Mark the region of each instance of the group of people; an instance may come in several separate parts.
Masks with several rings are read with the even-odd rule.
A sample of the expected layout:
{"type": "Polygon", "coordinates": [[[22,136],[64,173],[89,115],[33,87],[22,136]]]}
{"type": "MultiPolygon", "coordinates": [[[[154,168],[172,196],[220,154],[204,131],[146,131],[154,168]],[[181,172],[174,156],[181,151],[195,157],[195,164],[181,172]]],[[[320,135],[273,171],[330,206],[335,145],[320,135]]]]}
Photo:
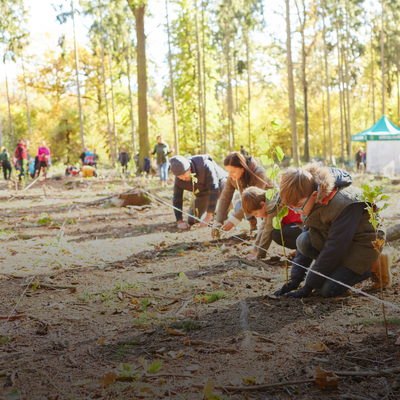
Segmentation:
{"type": "Polygon", "coordinates": [[[361,170],[366,168],[366,153],[362,147],[361,146],[358,150],[358,151],[355,156],[356,166],[357,164],[357,170],[361,170]]]}
{"type": "Polygon", "coordinates": [[[20,139],[12,157],[5,146],[0,154],[0,164],[3,169],[4,180],[8,180],[11,178],[12,168],[12,164],[19,173],[18,177],[20,181],[28,173],[31,178],[38,177],[41,170],[46,175],[51,162],[51,157],[50,150],[45,141],[41,141],[41,146],[38,147],[37,155],[33,158],[29,153],[29,140],[20,139]]]}
{"type": "MultiPolygon", "coordinates": [[[[250,223],[250,230],[257,229],[257,218],[261,218],[262,222],[258,230],[253,251],[248,257],[254,259],[265,258],[272,241],[296,251],[291,272],[291,281],[274,294],[292,297],[306,297],[315,289],[326,298],[336,296],[348,290],[342,284],[353,286],[357,283],[371,277],[373,281],[372,289],[389,286],[391,282],[390,267],[390,260],[386,254],[381,255],[382,275],[379,275],[378,254],[373,245],[376,235],[360,190],[352,185],[352,176],[342,169],[325,167],[320,163],[310,163],[299,168],[290,167],[282,176],[278,192],[270,201],[266,196],[268,190],[273,188],[274,184],[266,175],[265,169],[257,163],[253,157],[244,156],[241,152],[233,152],[224,159],[224,170],[208,155],[198,155],[187,158],[180,156],[172,157],[170,161],[171,171],[175,176],[173,202],[178,229],[187,229],[196,222],[200,222],[200,227],[210,226],[214,217],[212,238],[218,230],[228,231],[239,224],[244,218],[250,223]],[[187,223],[182,217],[183,194],[185,190],[193,193],[194,199],[189,207],[187,223]],[[273,219],[286,204],[288,213],[281,222],[282,229],[274,229],[273,219]],[[236,189],[240,194],[241,200],[235,204],[233,214],[228,217],[236,189]],[[312,265],[311,270],[316,272],[307,274],[307,269],[312,265]],[[305,284],[299,289],[305,279],[305,284]]],[[[379,226],[377,234],[379,239],[385,239],[385,230],[379,226]]]]}

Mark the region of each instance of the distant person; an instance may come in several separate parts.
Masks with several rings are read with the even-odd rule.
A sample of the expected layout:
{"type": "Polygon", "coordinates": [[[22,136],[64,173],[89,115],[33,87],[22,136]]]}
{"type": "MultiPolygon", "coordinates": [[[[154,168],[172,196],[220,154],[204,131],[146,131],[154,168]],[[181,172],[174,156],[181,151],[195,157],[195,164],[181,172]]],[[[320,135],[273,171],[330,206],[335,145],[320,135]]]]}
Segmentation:
{"type": "Polygon", "coordinates": [[[37,156],[35,157],[34,166],[34,174],[33,178],[38,177],[40,174],[40,165],[39,156],[37,156]]]}
{"type": "Polygon", "coordinates": [[[86,147],[82,152],[79,157],[79,159],[82,165],[84,165],[85,155],[86,157],[86,149],[87,151],[86,147]]]}
{"type": "Polygon", "coordinates": [[[34,158],[29,156],[29,160],[28,158],[29,163],[28,168],[29,176],[33,179],[35,176],[35,160],[34,158]]]}
{"type": "Polygon", "coordinates": [[[245,150],[243,145],[241,145],[240,148],[240,154],[245,157],[246,157],[248,156],[248,152],[245,150]]]}
{"type": "Polygon", "coordinates": [[[46,146],[46,142],[43,140],[41,143],[41,147],[38,148],[39,166],[39,171],[43,170],[43,172],[46,177],[48,170],[49,166],[50,154],[50,150],[48,146],[46,146]]]}
{"type": "Polygon", "coordinates": [[[364,167],[366,170],[366,166],[367,154],[368,153],[364,152],[362,160],[363,165],[364,163],[364,167]]]}
{"type": "Polygon", "coordinates": [[[152,155],[157,155],[157,168],[159,173],[160,179],[161,186],[165,186],[166,184],[168,173],[168,156],[171,152],[170,153],[169,146],[163,140],[162,135],[157,135],[157,143],[154,148],[153,152],[148,152],[152,155]]]}
{"type": "Polygon", "coordinates": [[[137,169],[139,165],[139,152],[136,152],[135,156],[134,154],[134,159],[136,167],[137,169]]]}
{"type": "Polygon", "coordinates": [[[143,172],[148,173],[150,173],[151,165],[151,161],[149,157],[147,155],[144,159],[143,170],[143,172]]]}
{"type": "Polygon", "coordinates": [[[193,218],[193,215],[200,219],[205,212],[206,214],[205,218],[201,221],[200,227],[205,227],[209,225],[214,215],[218,200],[222,192],[228,177],[228,173],[216,164],[209,155],[198,155],[192,157],[186,158],[182,156],[176,156],[170,159],[172,172],[175,176],[173,204],[175,208],[175,214],[178,228],[186,229],[198,221],[193,218]],[[192,201],[189,210],[189,215],[187,223],[182,220],[182,212],[177,210],[182,210],[183,200],[183,194],[184,190],[191,192],[194,190],[195,194],[194,209],[192,201]],[[191,173],[196,177],[196,182],[192,183],[191,173]]]}
{"type": "Polygon", "coordinates": [[[85,152],[84,165],[92,166],[93,162],[93,158],[94,154],[89,148],[86,148],[85,152]]]}
{"type": "Polygon", "coordinates": [[[14,154],[16,158],[16,162],[18,167],[18,169],[20,172],[18,177],[20,182],[22,178],[22,177],[25,176],[24,170],[28,161],[27,149],[26,149],[25,145],[25,141],[22,139],[20,139],[14,154]]]}
{"type": "Polygon", "coordinates": [[[364,152],[362,147],[361,146],[355,156],[356,166],[357,164],[357,170],[360,170],[360,164],[364,161],[362,161],[364,156],[364,152]]]}
{"type": "Polygon", "coordinates": [[[93,163],[92,161],[93,166],[97,169],[97,165],[98,163],[99,157],[96,151],[96,149],[94,149],[93,152],[93,163]]]}
{"type": "Polygon", "coordinates": [[[122,148],[118,158],[118,162],[121,164],[123,173],[125,174],[127,172],[128,162],[130,161],[130,157],[125,148],[122,148]]]}
{"type": "Polygon", "coordinates": [[[11,172],[12,170],[10,154],[9,155],[8,150],[5,146],[2,153],[0,153],[0,165],[2,166],[3,170],[4,178],[5,180],[9,180],[11,176],[11,172]]]}
{"type": "Polygon", "coordinates": [[[97,173],[95,168],[91,166],[87,165],[84,165],[81,169],[83,176],[83,178],[96,177],[97,177],[97,173]]]}

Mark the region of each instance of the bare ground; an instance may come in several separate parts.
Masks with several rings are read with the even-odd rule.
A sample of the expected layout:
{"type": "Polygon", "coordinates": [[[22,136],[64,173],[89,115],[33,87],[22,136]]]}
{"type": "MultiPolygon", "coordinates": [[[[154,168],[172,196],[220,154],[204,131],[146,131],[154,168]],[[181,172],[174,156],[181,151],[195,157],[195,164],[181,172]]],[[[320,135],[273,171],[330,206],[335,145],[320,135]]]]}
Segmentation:
{"type": "MultiPolygon", "coordinates": [[[[47,182],[46,199],[40,183],[25,192],[11,192],[3,182],[0,229],[0,316],[7,317],[16,305],[12,321],[0,320],[0,395],[7,399],[125,399],[148,398],[202,399],[204,385],[212,380],[218,388],[213,390],[214,399],[400,399],[400,372],[371,377],[364,374],[400,367],[400,349],[395,344],[400,323],[399,311],[386,306],[390,342],[387,346],[381,306],[378,302],[350,292],[335,299],[324,299],[316,294],[302,301],[271,296],[285,281],[285,265],[276,255],[282,255],[282,247],[272,246],[269,259],[252,263],[244,259],[250,246],[228,235],[217,241],[211,241],[209,229],[192,228],[190,232],[178,232],[172,210],[165,205],[155,204],[151,209],[142,212],[113,207],[77,207],[84,203],[127,190],[126,183],[113,179],[87,181],[66,186],[65,178],[47,182]],[[312,379],[318,366],[327,371],[334,371],[341,377],[337,385],[320,389],[312,379]],[[250,389],[260,385],[306,380],[311,381],[255,391],[250,389]],[[46,217],[52,221],[45,225],[37,222],[46,217]],[[246,388],[234,392],[230,386],[246,388]],[[25,291],[29,282],[35,285],[25,291]],[[355,376],[343,376],[348,371],[355,376]]],[[[386,225],[398,222],[399,198],[397,186],[387,186],[392,205],[385,213],[386,225]]],[[[400,307],[398,277],[394,276],[394,283],[384,294],[387,301],[400,307]]],[[[391,242],[388,250],[394,257],[393,273],[400,272],[398,242],[391,242]]],[[[244,222],[234,234],[245,240],[252,240],[245,231],[247,227],[244,222]]],[[[168,202],[171,196],[170,188],[156,193],[168,202]]],[[[357,286],[369,293],[367,282],[357,286]]],[[[357,184],[368,178],[357,179],[357,184]]]]}

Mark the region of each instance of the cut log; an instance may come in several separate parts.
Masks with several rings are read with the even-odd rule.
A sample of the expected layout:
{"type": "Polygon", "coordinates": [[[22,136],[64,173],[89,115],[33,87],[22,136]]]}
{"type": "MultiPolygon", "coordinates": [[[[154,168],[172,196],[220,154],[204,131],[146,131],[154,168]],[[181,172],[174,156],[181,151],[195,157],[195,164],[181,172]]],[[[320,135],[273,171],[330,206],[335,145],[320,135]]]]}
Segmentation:
{"type": "Polygon", "coordinates": [[[121,207],[132,206],[142,206],[151,204],[151,200],[145,193],[137,191],[137,192],[122,194],[120,194],[117,198],[123,200],[121,207]]]}
{"type": "Polygon", "coordinates": [[[387,240],[392,241],[390,240],[395,240],[400,238],[400,224],[396,224],[392,226],[391,226],[388,228],[387,229],[386,236],[387,240]]]}

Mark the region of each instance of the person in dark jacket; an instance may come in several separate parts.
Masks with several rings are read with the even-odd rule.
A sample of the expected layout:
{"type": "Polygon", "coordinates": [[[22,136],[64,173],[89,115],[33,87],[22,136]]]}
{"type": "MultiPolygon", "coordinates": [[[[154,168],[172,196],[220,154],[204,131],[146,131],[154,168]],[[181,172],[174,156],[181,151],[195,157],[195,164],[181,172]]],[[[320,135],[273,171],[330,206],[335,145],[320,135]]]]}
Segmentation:
{"type": "Polygon", "coordinates": [[[127,153],[125,148],[122,148],[118,158],[118,162],[121,164],[124,175],[127,171],[128,161],[129,163],[130,157],[128,153],[127,153]]]}
{"type": "Polygon", "coordinates": [[[6,147],[5,146],[2,153],[0,153],[0,165],[2,166],[3,170],[4,178],[5,180],[9,180],[11,176],[12,169],[10,155],[6,147]]]}
{"type": "Polygon", "coordinates": [[[154,148],[153,152],[149,152],[150,155],[155,155],[156,153],[157,159],[157,168],[159,173],[161,185],[165,187],[168,175],[168,156],[171,152],[167,143],[165,143],[162,136],[158,134],[157,139],[157,143],[154,148]]]}
{"type": "Polygon", "coordinates": [[[97,169],[97,165],[99,160],[99,157],[96,151],[96,149],[94,149],[93,152],[93,159],[92,166],[97,169]]]}
{"type": "MultiPolygon", "coordinates": [[[[343,293],[348,289],[340,283],[352,286],[370,277],[377,267],[376,262],[379,257],[372,243],[375,239],[375,231],[363,200],[361,190],[351,186],[352,178],[347,172],[336,168],[321,167],[315,163],[298,168],[290,168],[282,176],[280,188],[280,196],[283,202],[294,211],[306,217],[302,234],[298,238],[296,243],[298,249],[291,272],[291,282],[274,294],[298,298],[307,297],[315,288],[325,297],[333,297],[343,293]],[[317,260],[311,269],[335,280],[336,282],[311,272],[307,274],[306,282],[302,289],[297,291],[307,272],[302,266],[309,267],[313,259],[317,260]]],[[[378,228],[378,238],[385,239],[385,232],[382,228],[378,228]]]]}
{"type": "Polygon", "coordinates": [[[194,205],[195,211],[193,208],[193,201],[190,207],[189,214],[188,223],[184,222],[182,218],[182,212],[175,210],[176,221],[179,229],[186,229],[198,221],[190,217],[194,215],[199,219],[206,212],[206,216],[201,222],[200,227],[204,227],[209,225],[214,214],[218,200],[228,177],[228,173],[218,166],[209,155],[199,155],[187,158],[180,156],[176,156],[170,159],[172,173],[175,175],[173,206],[182,211],[183,199],[183,190],[191,191],[195,197],[194,205]]]}

